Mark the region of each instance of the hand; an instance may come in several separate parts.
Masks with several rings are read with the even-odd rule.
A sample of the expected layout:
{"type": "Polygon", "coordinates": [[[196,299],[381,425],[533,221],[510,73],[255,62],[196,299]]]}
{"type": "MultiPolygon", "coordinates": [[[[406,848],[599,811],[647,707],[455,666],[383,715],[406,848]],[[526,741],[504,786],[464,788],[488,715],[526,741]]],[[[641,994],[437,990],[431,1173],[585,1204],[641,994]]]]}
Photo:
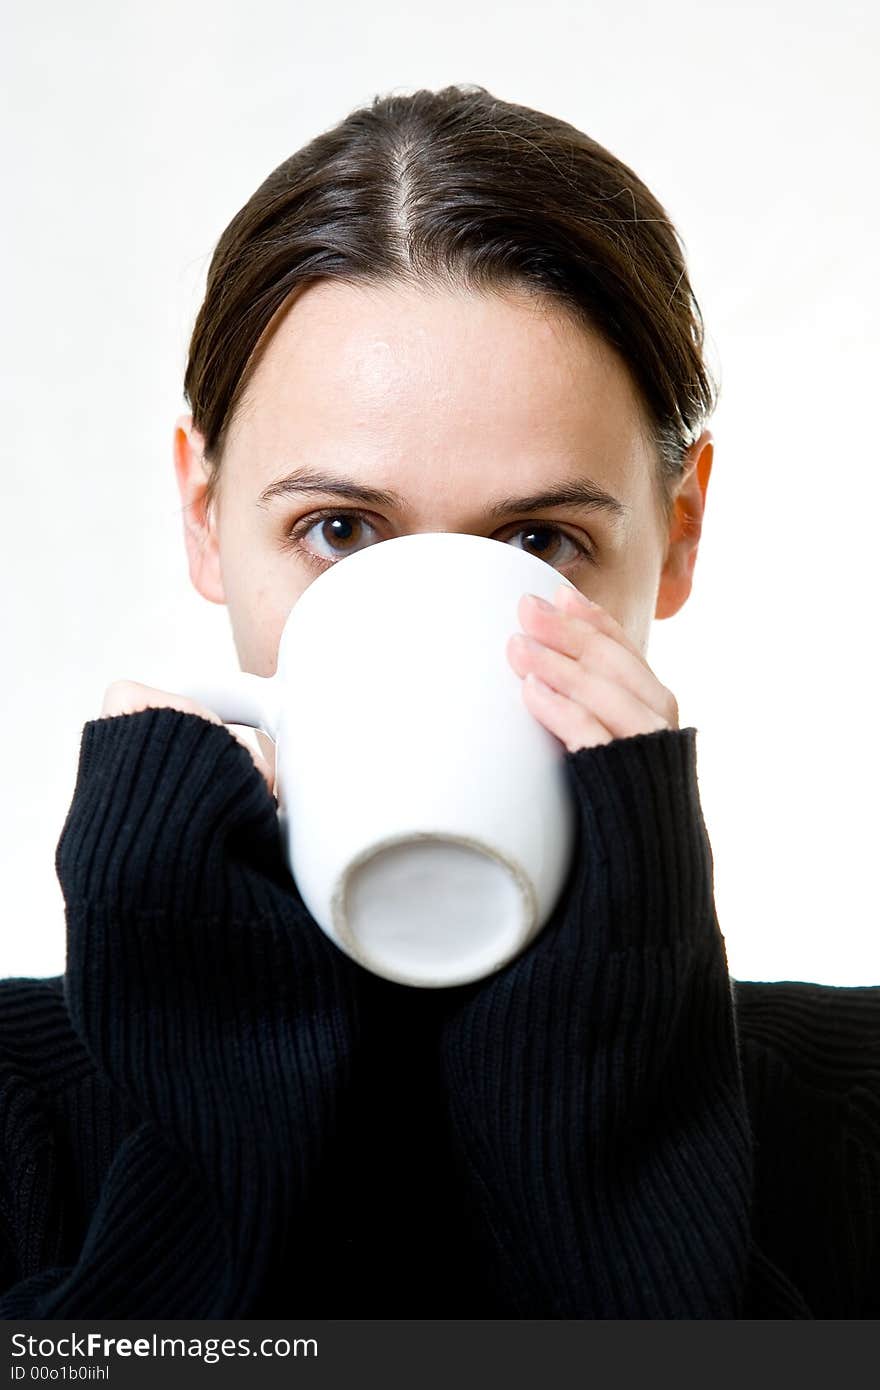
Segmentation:
{"type": "Polygon", "coordinates": [[[124,680],[112,682],[105,692],[101,713],[101,717],[133,713],[149,708],[173,708],[182,712],[195,714],[213,723],[222,725],[246,748],[258,770],[265,779],[270,792],[274,796],[274,775],[265,758],[242,737],[226,724],[211,710],[188,697],[148,687],[139,683],[124,680]]]}
{"type": "Polygon", "coordinates": [[[601,607],[566,585],[560,585],[554,596],[554,604],[543,608],[534,595],[523,595],[517,613],[527,635],[516,633],[508,641],[507,656],[515,672],[523,678],[532,674],[538,680],[523,679],[523,694],[527,707],[544,726],[563,742],[570,753],[625,737],[679,727],[678,705],[672,692],[662,685],[616,620],[601,607]]]}

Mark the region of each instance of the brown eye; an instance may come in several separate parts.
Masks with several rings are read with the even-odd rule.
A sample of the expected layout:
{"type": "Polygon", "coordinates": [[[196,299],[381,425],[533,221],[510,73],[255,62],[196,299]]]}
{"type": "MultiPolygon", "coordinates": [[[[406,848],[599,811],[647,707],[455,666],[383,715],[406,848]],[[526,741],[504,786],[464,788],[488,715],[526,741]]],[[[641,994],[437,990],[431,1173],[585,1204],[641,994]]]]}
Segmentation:
{"type": "Polygon", "coordinates": [[[289,539],[306,560],[320,566],[325,566],[356,552],[366,530],[376,530],[361,513],[335,510],[311,515],[298,523],[289,533],[289,539]],[[303,540],[314,532],[316,537],[306,546],[303,540]]]}
{"type": "Polygon", "coordinates": [[[553,566],[563,566],[584,558],[594,561],[594,554],[591,548],[582,541],[577,540],[557,525],[549,523],[533,524],[521,526],[510,536],[524,536],[526,540],[522,548],[553,566]],[[565,549],[566,543],[569,548],[567,555],[565,549]]]}

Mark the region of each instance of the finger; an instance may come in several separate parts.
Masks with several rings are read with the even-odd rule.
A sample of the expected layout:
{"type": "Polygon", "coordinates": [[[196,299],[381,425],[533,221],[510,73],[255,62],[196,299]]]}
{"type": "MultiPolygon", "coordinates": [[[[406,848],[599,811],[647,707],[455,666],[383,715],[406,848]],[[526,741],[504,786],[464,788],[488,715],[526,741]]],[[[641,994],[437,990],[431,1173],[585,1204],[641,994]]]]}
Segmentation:
{"type": "Polygon", "coordinates": [[[527,707],[548,731],[560,740],[569,753],[575,753],[583,749],[611,742],[614,736],[593,713],[531,676],[522,683],[523,696],[527,707]]]}
{"type": "Polygon", "coordinates": [[[546,609],[535,603],[533,594],[523,595],[518,606],[518,615],[524,626],[529,625],[529,630],[534,630],[540,622],[546,632],[558,632],[572,624],[576,625],[578,631],[590,631],[603,635],[617,647],[626,652],[647,670],[651,669],[644,657],[617,621],[600,606],[591,604],[579,592],[564,586],[556,592],[556,601],[546,609]]]}
{"type": "MultiPolygon", "coordinates": [[[[543,610],[530,603],[523,603],[521,616],[529,634],[544,646],[577,663],[584,669],[618,684],[662,717],[673,727],[678,727],[678,707],[672,692],[659,681],[650,667],[628,641],[626,646],[592,621],[557,609],[543,610]]],[[[528,649],[523,649],[523,656],[528,655],[528,649]]]]}
{"type": "Polygon", "coordinates": [[[276,800],[275,789],[275,777],[274,772],[262,753],[251,745],[246,736],[240,734],[228,725],[223,726],[246,748],[252,759],[257,769],[263,777],[270,792],[276,800]]]}
{"type": "Polygon", "coordinates": [[[149,708],[174,708],[183,712],[196,713],[214,723],[223,723],[215,713],[187,696],[150,687],[137,682],[121,680],[112,683],[105,692],[101,713],[102,716],[137,712],[149,708]]]}
{"type": "Polygon", "coordinates": [[[511,657],[523,667],[518,673],[524,676],[531,671],[553,690],[582,706],[616,738],[632,736],[637,733],[654,731],[672,727],[665,714],[637,696],[618,682],[585,668],[581,663],[541,644],[525,647],[514,638],[511,642],[511,657]]]}
{"type": "Polygon", "coordinates": [[[554,596],[555,605],[564,612],[588,622],[590,626],[605,634],[634,656],[641,664],[648,666],[644,656],[619,622],[605,609],[568,584],[558,586],[554,596]]]}
{"type": "Polygon", "coordinates": [[[114,681],[105,691],[101,713],[102,717],[139,712],[148,708],[173,708],[181,712],[194,714],[226,729],[248,752],[274,797],[273,774],[264,756],[249,744],[246,739],[228,725],[212,710],[187,696],[152,688],[134,681],[114,681]]]}

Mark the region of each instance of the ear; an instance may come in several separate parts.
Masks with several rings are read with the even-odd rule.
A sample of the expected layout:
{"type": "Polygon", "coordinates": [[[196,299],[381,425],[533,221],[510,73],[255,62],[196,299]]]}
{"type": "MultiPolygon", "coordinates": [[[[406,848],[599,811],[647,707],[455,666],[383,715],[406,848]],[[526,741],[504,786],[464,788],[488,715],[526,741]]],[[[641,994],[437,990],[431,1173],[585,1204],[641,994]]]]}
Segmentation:
{"type": "Polygon", "coordinates": [[[705,429],[685,455],[685,468],[675,496],[667,541],[666,555],[660,577],[655,617],[659,619],[671,617],[681,609],[691,591],[705,507],[705,499],[713,458],[714,444],[711,432],[705,429]]]}
{"type": "Polygon", "coordinates": [[[182,415],[175,422],[173,446],[174,465],[181,499],[185,541],[190,578],[197,591],[210,602],[222,604],[226,602],[221,573],[216,525],[215,506],[208,515],[206,495],[209,473],[204,461],[204,438],[194,427],[191,415],[182,415]]]}

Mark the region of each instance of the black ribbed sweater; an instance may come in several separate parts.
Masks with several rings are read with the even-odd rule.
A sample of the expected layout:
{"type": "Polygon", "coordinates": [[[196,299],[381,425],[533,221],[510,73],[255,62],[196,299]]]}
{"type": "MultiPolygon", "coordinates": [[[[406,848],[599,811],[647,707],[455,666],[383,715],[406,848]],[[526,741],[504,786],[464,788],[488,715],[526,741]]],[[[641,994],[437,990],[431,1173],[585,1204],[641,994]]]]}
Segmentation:
{"type": "Polygon", "coordinates": [[[578,805],[578,852],[550,924],[520,957],[483,982],[434,991],[387,983],[354,964],[322,934],[302,902],[283,855],[276,805],[247,751],[224,727],[171,709],[154,709],[85,723],[73,800],[55,852],[68,923],[65,975],[0,981],[0,1315],[9,1318],[866,1318],[880,1315],[880,988],[731,980],[714,904],[712,856],[698,796],[695,728],[657,731],[564,755],[578,805]]]}

